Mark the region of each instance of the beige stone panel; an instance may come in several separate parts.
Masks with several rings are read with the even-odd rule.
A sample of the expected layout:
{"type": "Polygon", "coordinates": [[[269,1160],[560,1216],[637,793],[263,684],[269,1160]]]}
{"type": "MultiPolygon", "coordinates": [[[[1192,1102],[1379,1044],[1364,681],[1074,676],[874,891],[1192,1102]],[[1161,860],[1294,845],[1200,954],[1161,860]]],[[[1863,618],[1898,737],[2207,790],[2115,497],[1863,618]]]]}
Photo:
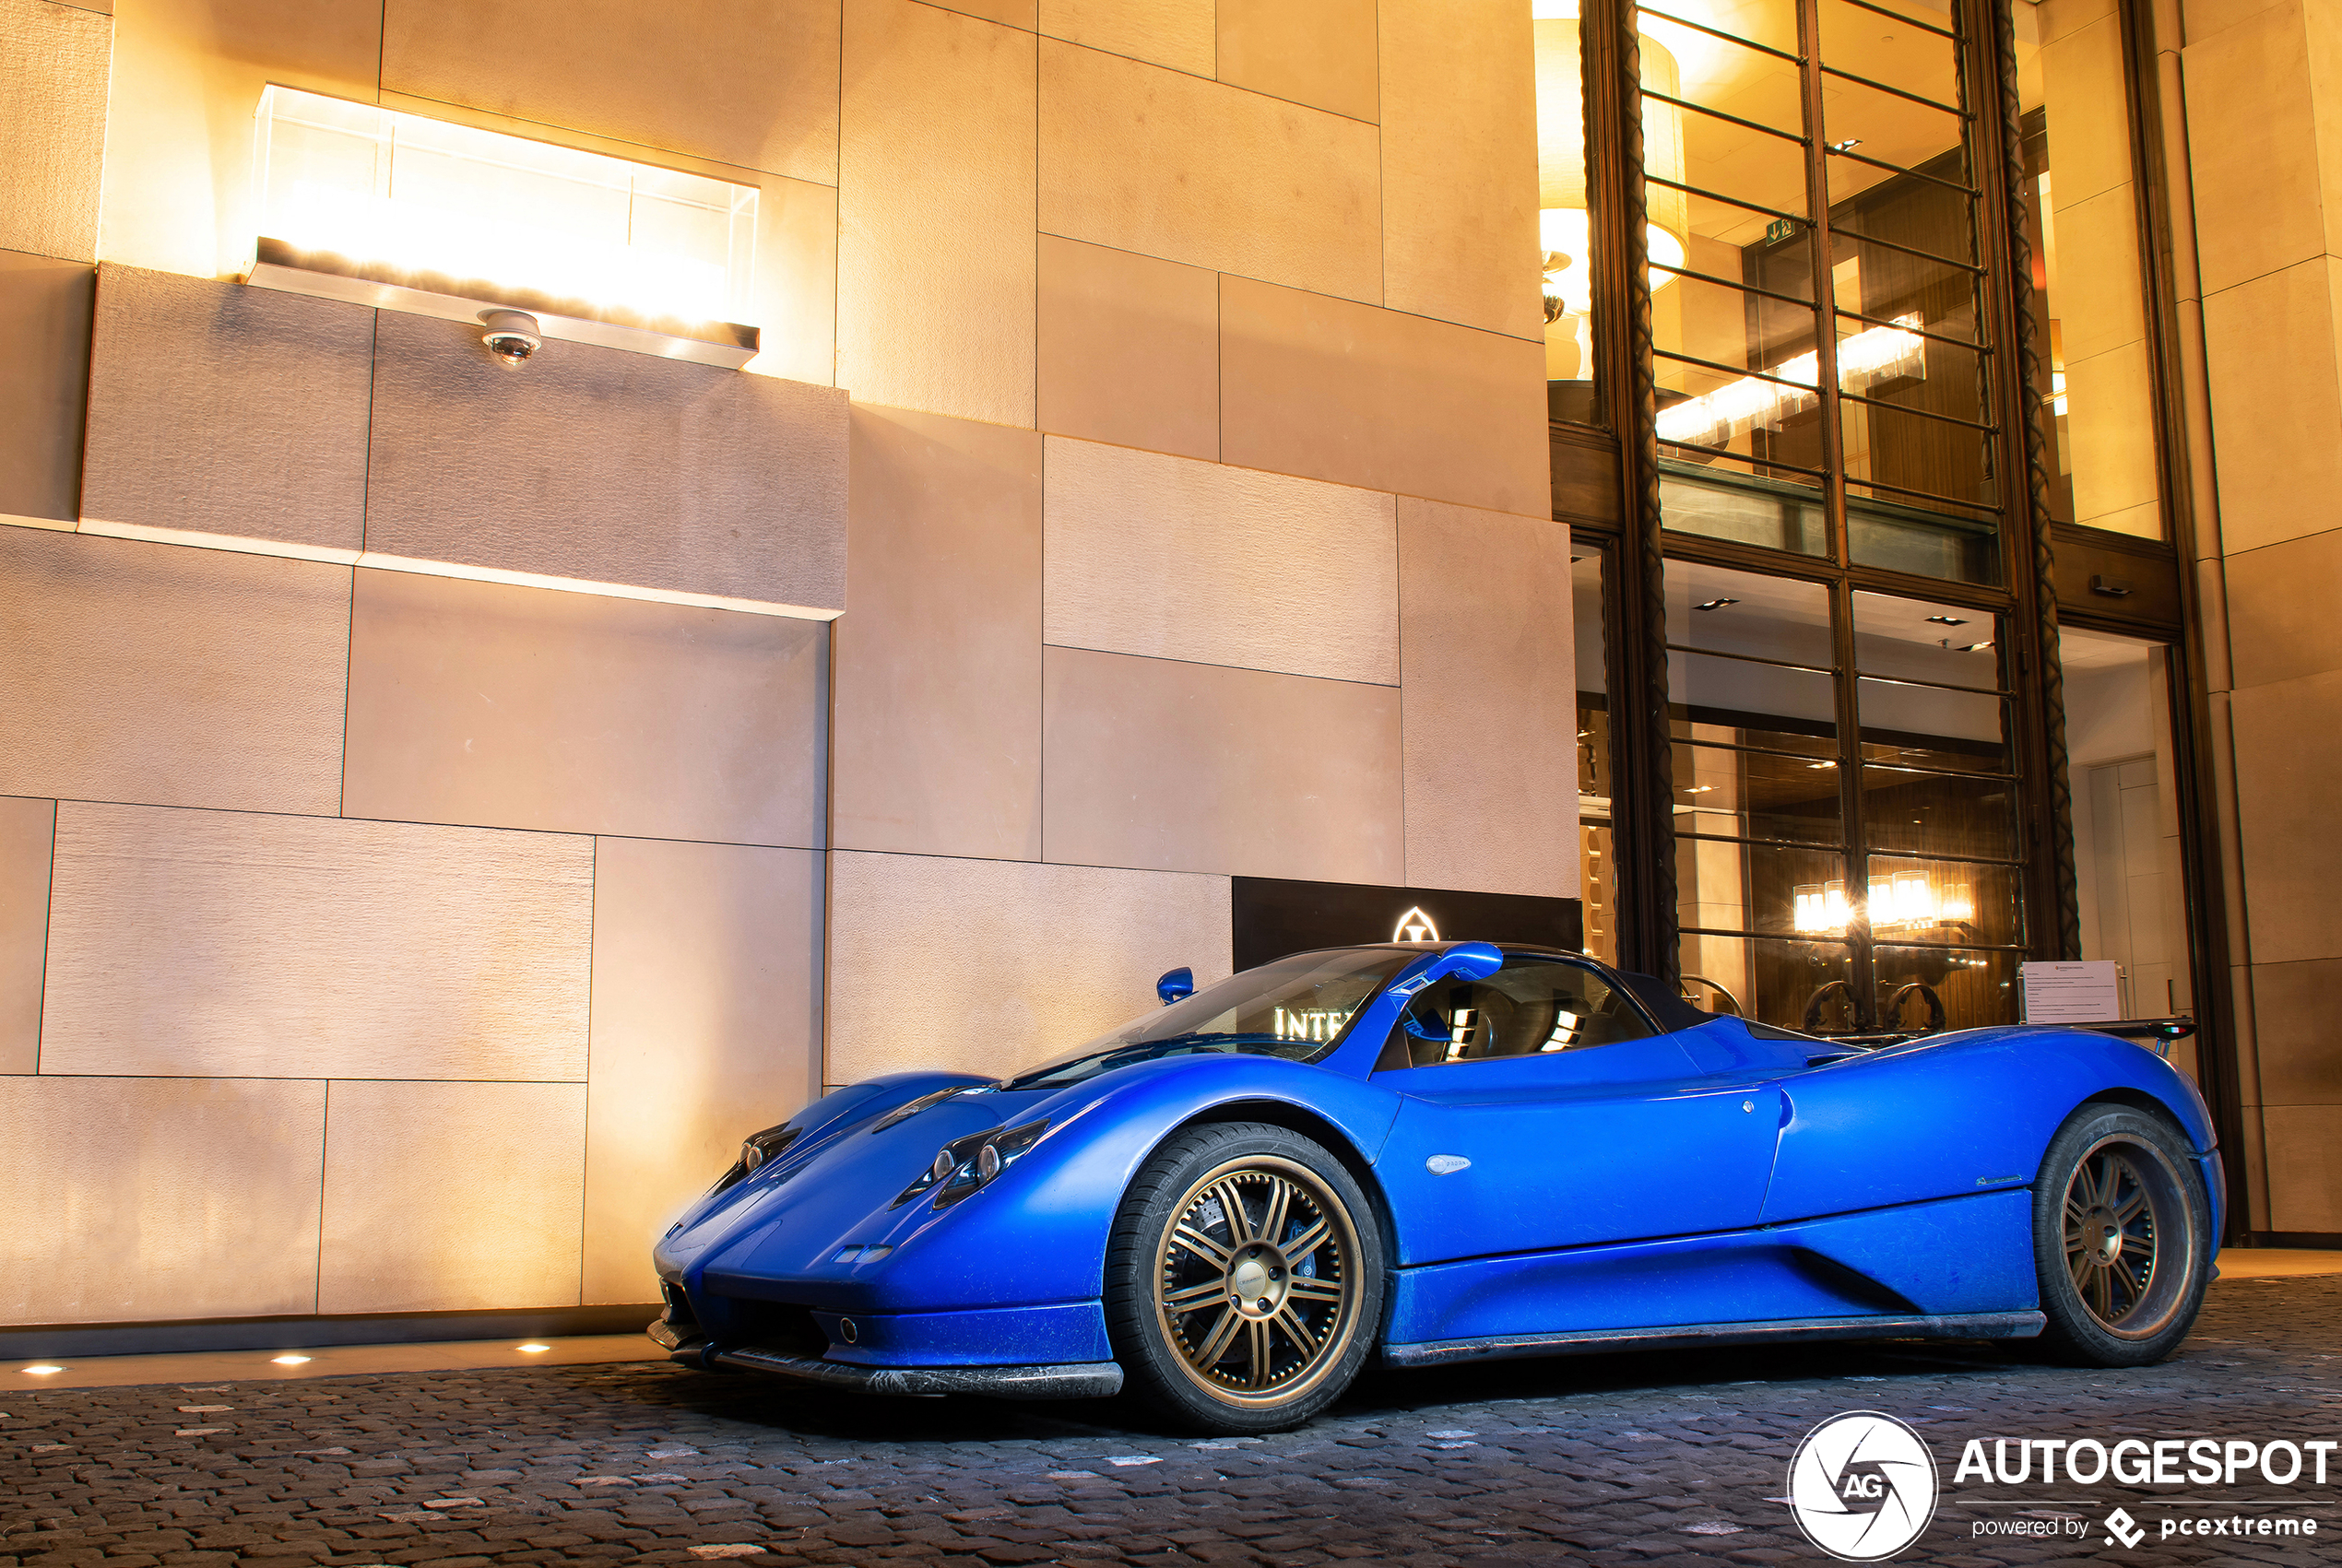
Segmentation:
{"type": "Polygon", "coordinates": [[[335,1081],[328,1088],[325,1121],[323,1236],[318,1255],[317,1311],[325,1314],[392,1313],[562,1306],[579,1303],[587,1088],[584,1083],[335,1081]]]}
{"type": "Polygon", "coordinates": [[[45,1077],[0,1079],[0,1190],[10,1195],[10,1221],[0,1229],[0,1322],[39,1324],[310,1314],[315,1310],[325,1087],[323,1082],[45,1077]]]}
{"type": "Polygon", "coordinates": [[[1047,857],[1056,862],[1392,885],[1404,880],[1399,691],[1391,688],[1051,647],[1044,654],[1044,840],[1047,857]]]}
{"type": "Polygon", "coordinates": [[[1221,0],[1217,7],[1217,76],[1223,82],[1364,121],[1375,122],[1380,114],[1375,0],[1221,0]]]}
{"type": "Polygon", "coordinates": [[[1214,75],[1214,0],[1039,0],[1038,28],[1045,36],[1205,77],[1214,75]]]}
{"type": "Polygon", "coordinates": [[[2051,300],[2059,322],[2059,339],[2064,360],[2069,365],[2146,337],[2146,323],[2137,246],[2135,187],[2126,183],[2056,212],[2054,219],[2058,258],[2058,287],[2051,300]]]}
{"type": "Polygon", "coordinates": [[[2335,1233],[2342,1231],[2342,1104],[2303,1106],[2267,1105],[2262,1112],[2268,1173],[2270,1230],[2280,1232],[2335,1233]]]}
{"type": "Polygon", "coordinates": [[[1400,680],[1395,503],[1388,494],[1187,458],[1052,437],[1047,442],[1045,494],[1045,639],[1055,645],[1387,685],[1400,680]]]}
{"type": "Polygon", "coordinates": [[[2067,439],[2070,444],[2076,522],[2104,527],[2106,517],[2155,502],[2159,490],[2151,371],[2146,342],[2136,339],[2088,359],[2067,358],[2064,380],[2068,397],[2067,439]]]}
{"type": "MultiPolygon", "coordinates": [[[[0,250],[0,514],[71,522],[78,517],[95,270],[87,265],[0,250]]],[[[1216,445],[1216,402],[1212,413],[1216,445]]]]}
{"type": "Polygon", "coordinates": [[[587,1079],[584,1290],[586,1305],[657,1301],[650,1249],[684,1205],[706,1190],[749,1133],[786,1121],[820,1091],[822,855],[804,851],[602,838],[596,857],[592,1039],[587,1079]]]}
{"type": "Polygon", "coordinates": [[[832,712],[834,843],[863,849],[1037,860],[1041,844],[1042,441],[1035,432],[858,404],[854,411],[849,572],[855,584],[854,607],[835,624],[836,694],[832,712]]]}
{"type": "Polygon", "coordinates": [[[0,0],[0,249],[84,262],[95,260],[112,26],[102,16],[41,0],[0,0]]]}
{"type": "Polygon", "coordinates": [[[618,0],[480,0],[453,7],[428,0],[389,0],[384,7],[381,77],[383,88],[823,183],[836,179],[838,6],[817,0],[699,0],[652,8],[618,0]]]}
{"type": "Polygon", "coordinates": [[[1037,0],[952,0],[941,7],[1007,26],[1031,31],[1036,27],[1037,0]]]}
{"type": "Polygon", "coordinates": [[[2318,255],[2325,246],[2311,68],[2300,0],[2287,1],[2182,51],[2201,287],[2206,296],[2318,255]]]}
{"type": "Polygon", "coordinates": [[[55,806],[51,800],[0,796],[0,1076],[37,1071],[55,806]]]}
{"type": "Polygon", "coordinates": [[[1383,0],[1379,6],[1385,304],[1398,310],[1544,342],[1538,230],[1539,186],[1534,47],[1530,18],[1519,6],[1489,5],[1483,0],[1383,0]]]}
{"type": "Polygon", "coordinates": [[[834,383],[836,271],[836,196],[835,186],[662,150],[656,152],[612,138],[393,92],[381,94],[383,106],[444,121],[621,159],[654,161],[656,166],[756,188],[759,194],[749,306],[741,312],[742,323],[763,328],[760,351],[744,368],[751,373],[826,385],[834,383]]]}
{"type": "Polygon", "coordinates": [[[861,400],[1021,427],[1033,423],[1035,291],[1035,35],[906,0],[846,0],[839,201],[838,383],[861,400]]]}
{"type": "Polygon", "coordinates": [[[0,793],[330,814],[338,808],[351,572],[348,567],[12,527],[0,529],[0,793]]]}
{"type": "Polygon", "coordinates": [[[2234,687],[2248,687],[2342,668],[2342,624],[2338,626],[2332,607],[2342,599],[2342,531],[2324,533],[2230,556],[2224,564],[2234,687]]]}
{"type": "Polygon", "coordinates": [[[2120,23],[2112,14],[2074,29],[2042,48],[2041,58],[2052,159],[2052,200],[2058,210],[2061,248],[2064,209],[2128,183],[2133,176],[2120,23]]]}
{"type": "Polygon", "coordinates": [[[582,1079],[585,1067],[593,849],[589,839],[465,828],[63,802],[58,810],[41,1067],[45,1072],[160,1076],[582,1079]]]}
{"type": "Polygon", "coordinates": [[[1232,969],[1228,878],[1056,865],[836,852],[831,855],[827,1082],[842,1085],[886,1072],[940,1068],[1004,1076],[1069,1050],[1157,1006],[1153,984],[1169,968],[1190,966],[1200,987],[1226,976],[1232,969]],[[906,953],[918,955],[920,984],[900,984],[906,953]]]}
{"type": "Polygon", "coordinates": [[[354,594],[343,814],[352,817],[817,847],[823,832],[829,628],[826,623],[395,572],[360,571],[354,594]]]}
{"type": "Polygon", "coordinates": [[[1550,504],[1543,347],[1537,343],[1228,277],[1222,283],[1222,454],[1224,462],[1528,515],[1544,515],[1550,504]]]}
{"type": "Polygon", "coordinates": [[[1038,428],[1056,433],[1208,459],[1219,454],[1218,278],[1212,272],[1047,234],[1040,236],[1036,383],[1038,428]]]}
{"type": "Polygon", "coordinates": [[[2330,260],[2322,258],[2207,296],[2203,305],[2223,541],[2228,551],[2239,552],[2342,526],[2342,364],[2337,366],[2333,291],[2342,281],[2330,260]]]}
{"type": "Polygon", "coordinates": [[[384,312],[380,317],[367,490],[366,548],[385,555],[827,609],[844,607],[846,397],[835,390],[570,342],[552,343],[518,374],[496,364],[467,324],[384,312]]]}
{"type": "Polygon", "coordinates": [[[1410,885],[1562,897],[1579,896],[1576,679],[1568,531],[1565,525],[1408,499],[1398,503],[1406,855],[1404,881],[1410,885]]]}
{"type": "Polygon", "coordinates": [[[255,225],[253,173],[255,113],[261,90],[270,82],[369,103],[377,98],[382,39],[382,0],[126,0],[115,27],[107,128],[99,254],[105,260],[205,277],[241,276],[250,265],[255,225]]]}
{"type": "Polygon", "coordinates": [[[1369,302],[1382,298],[1380,142],[1373,125],[1104,53],[1045,39],[1041,43],[1040,227],[1048,233],[1369,302]]]}
{"type": "Polygon", "coordinates": [[[2255,1047],[2263,1101],[2272,1105],[2342,1105],[2342,1049],[2337,1049],[2330,1020],[2336,985],[2342,984],[2342,959],[2324,959],[2289,963],[2253,965],[2251,976],[2255,1047]]]}
{"type": "Polygon", "coordinates": [[[2114,0],[2041,0],[2034,13],[2039,43],[2047,45],[2091,23],[2115,15],[2114,0]]]}
{"type": "Polygon", "coordinates": [[[2256,966],[2342,956],[2342,911],[2331,890],[2342,874],[2342,846],[2332,828],[2332,781],[2342,772],[2342,670],[2237,690],[2232,701],[2238,806],[2245,890],[2256,966]]]}
{"type": "Polygon", "coordinates": [[[80,514],[110,523],[267,539],[355,552],[365,532],[369,413],[377,312],[361,306],[109,264],[100,269],[90,359],[88,438],[80,514]]]}

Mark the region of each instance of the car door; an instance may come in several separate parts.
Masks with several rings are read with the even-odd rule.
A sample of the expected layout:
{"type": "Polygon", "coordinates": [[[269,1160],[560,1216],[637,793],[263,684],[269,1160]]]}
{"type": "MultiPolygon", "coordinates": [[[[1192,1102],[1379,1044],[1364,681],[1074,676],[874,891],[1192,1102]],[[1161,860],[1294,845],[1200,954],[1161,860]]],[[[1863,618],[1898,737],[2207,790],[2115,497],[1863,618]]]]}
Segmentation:
{"type": "MultiPolygon", "coordinates": [[[[1377,1167],[1392,1207],[1402,1270],[1476,1261],[1487,1280],[1450,1279],[1449,1294],[1487,1302],[1498,1278],[1523,1278],[1518,1261],[1575,1249],[1745,1231],[1758,1220],[1782,1122],[1782,1093],[1766,1074],[1707,1074],[1595,968],[1548,956],[1514,954],[1489,980],[1433,986],[1410,1011],[1430,1039],[1396,1032],[1372,1081],[1403,1096],[1377,1167]]],[[[1484,1333],[1540,1329],[1533,1287],[1484,1333]]]]}

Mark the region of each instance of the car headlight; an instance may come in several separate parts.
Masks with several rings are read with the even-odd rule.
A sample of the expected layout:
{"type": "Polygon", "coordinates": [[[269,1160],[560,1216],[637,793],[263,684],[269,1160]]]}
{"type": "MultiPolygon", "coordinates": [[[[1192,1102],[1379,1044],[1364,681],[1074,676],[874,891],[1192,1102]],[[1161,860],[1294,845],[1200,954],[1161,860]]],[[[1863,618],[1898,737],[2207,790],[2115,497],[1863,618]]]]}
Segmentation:
{"type": "Polygon", "coordinates": [[[964,1137],[942,1147],[927,1168],[889,1206],[896,1208],[932,1193],[938,1208],[961,1200],[997,1177],[1012,1161],[1033,1147],[1047,1130],[1050,1124],[1045,1117],[1007,1129],[994,1128],[964,1137]]]}
{"type": "Polygon", "coordinates": [[[743,1140],[739,1157],[712,1190],[711,1197],[726,1191],[778,1157],[793,1143],[802,1130],[801,1126],[786,1124],[751,1134],[743,1140]]]}

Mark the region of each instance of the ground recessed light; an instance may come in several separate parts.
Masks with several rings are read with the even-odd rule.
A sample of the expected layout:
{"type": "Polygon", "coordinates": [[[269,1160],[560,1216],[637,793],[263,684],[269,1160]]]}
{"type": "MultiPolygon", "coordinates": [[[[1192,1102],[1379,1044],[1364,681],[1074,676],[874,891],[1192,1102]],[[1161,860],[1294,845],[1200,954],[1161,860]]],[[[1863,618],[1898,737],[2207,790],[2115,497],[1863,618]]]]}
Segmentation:
{"type": "Polygon", "coordinates": [[[309,1363],[313,1358],[299,1354],[286,1354],[272,1358],[272,1364],[290,1366],[309,1363]]]}
{"type": "Polygon", "coordinates": [[[542,1353],[550,1350],[551,1347],[546,1344],[531,1342],[518,1346],[517,1350],[525,1353],[542,1353]]]}
{"type": "Polygon", "coordinates": [[[1701,603],[1695,607],[1698,611],[1713,611],[1740,602],[1736,597],[1717,597],[1701,603]]]}
{"type": "Polygon", "coordinates": [[[61,1373],[68,1369],[62,1365],[47,1363],[38,1363],[26,1366],[21,1369],[24,1373],[38,1376],[46,1376],[61,1373]]]}

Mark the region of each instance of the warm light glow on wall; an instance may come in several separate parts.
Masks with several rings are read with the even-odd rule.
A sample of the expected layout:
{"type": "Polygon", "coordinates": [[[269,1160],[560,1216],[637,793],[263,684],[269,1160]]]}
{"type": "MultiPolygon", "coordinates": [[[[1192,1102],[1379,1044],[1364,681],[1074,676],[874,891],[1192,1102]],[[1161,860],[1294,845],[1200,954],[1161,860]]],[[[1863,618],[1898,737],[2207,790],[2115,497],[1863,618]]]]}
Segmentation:
{"type": "Polygon", "coordinates": [[[454,297],[506,303],[660,331],[742,319],[749,312],[759,193],[757,189],[271,85],[262,94],[256,147],[258,235],[306,258],[332,258],[332,271],[454,297]]]}

